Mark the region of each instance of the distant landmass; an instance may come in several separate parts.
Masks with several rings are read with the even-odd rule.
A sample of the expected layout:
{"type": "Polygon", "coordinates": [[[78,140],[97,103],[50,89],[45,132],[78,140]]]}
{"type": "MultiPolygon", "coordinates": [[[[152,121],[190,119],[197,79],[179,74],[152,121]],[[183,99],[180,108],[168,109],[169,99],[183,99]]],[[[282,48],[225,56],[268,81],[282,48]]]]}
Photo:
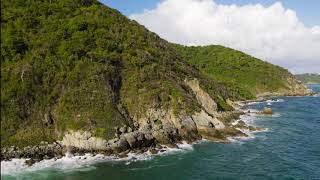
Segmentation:
{"type": "Polygon", "coordinates": [[[297,79],[298,79],[304,83],[307,84],[320,84],[320,73],[306,73],[304,74],[299,74],[295,75],[297,79]]]}

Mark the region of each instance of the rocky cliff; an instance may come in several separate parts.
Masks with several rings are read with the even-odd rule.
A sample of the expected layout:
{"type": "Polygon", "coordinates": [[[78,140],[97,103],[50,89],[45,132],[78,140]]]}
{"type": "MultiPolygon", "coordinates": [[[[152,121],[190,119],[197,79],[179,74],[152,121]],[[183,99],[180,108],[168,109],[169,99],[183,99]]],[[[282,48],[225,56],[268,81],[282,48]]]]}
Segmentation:
{"type": "MultiPolygon", "coordinates": [[[[230,81],[216,78],[191,63],[171,44],[132,20],[128,19],[115,10],[109,8],[94,0],[47,0],[39,2],[29,1],[3,1],[1,5],[1,133],[2,160],[16,157],[52,157],[67,152],[98,152],[108,154],[155,147],[160,144],[170,146],[177,142],[184,140],[190,142],[203,138],[226,143],[229,136],[246,136],[233,124],[242,112],[236,111],[234,101],[255,97],[244,88],[249,84],[230,84],[230,81]]],[[[273,85],[280,81],[285,90],[289,88],[290,92],[303,94],[306,89],[293,78],[279,79],[272,76],[272,79],[258,78],[253,82],[264,82],[273,85]],[[283,86],[286,82],[288,87],[283,86]]],[[[269,64],[259,68],[274,66],[269,64]]],[[[278,68],[279,73],[284,70],[278,68]]]]}

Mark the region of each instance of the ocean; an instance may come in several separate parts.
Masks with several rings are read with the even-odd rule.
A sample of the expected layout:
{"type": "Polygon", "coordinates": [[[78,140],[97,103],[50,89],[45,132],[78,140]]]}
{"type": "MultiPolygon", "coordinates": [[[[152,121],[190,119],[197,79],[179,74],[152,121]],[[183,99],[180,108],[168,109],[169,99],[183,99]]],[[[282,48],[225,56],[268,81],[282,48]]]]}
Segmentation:
{"type": "MultiPolygon", "coordinates": [[[[122,180],[162,180],[179,179],[183,180],[208,179],[243,179],[247,180],[272,179],[292,179],[315,180],[320,179],[320,97],[280,97],[275,101],[256,103],[252,103],[247,107],[253,111],[257,111],[266,106],[270,106],[276,114],[269,116],[246,115],[242,117],[246,123],[260,127],[266,128],[266,131],[253,133],[247,138],[237,139],[233,139],[232,143],[224,144],[216,143],[208,141],[201,141],[193,145],[183,144],[179,145],[181,149],[172,149],[168,152],[153,156],[149,155],[129,156],[126,160],[104,159],[101,156],[93,157],[87,154],[86,159],[83,157],[66,157],[61,160],[47,160],[30,168],[23,166],[19,160],[14,160],[13,162],[1,164],[1,179],[66,179],[70,180],[75,179],[84,180],[99,179],[122,180]]],[[[320,92],[320,85],[309,85],[315,91],[320,92]]]]}

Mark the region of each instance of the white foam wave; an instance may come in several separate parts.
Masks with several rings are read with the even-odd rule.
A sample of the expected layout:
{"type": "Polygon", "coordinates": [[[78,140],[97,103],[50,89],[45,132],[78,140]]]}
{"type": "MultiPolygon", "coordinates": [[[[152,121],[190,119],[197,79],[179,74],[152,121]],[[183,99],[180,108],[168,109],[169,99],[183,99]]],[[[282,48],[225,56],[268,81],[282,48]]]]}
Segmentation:
{"type": "Polygon", "coordinates": [[[270,116],[272,117],[280,117],[281,115],[281,113],[275,113],[270,116]]]}
{"type": "MultiPolygon", "coordinates": [[[[236,128],[247,135],[247,137],[243,136],[229,137],[228,140],[233,143],[238,143],[242,144],[245,141],[251,140],[256,138],[256,134],[262,132],[266,132],[270,130],[268,128],[264,128],[260,130],[252,131],[251,131],[248,129],[244,129],[236,128]]],[[[250,113],[245,114],[240,116],[240,119],[239,119],[232,123],[232,125],[235,125],[240,121],[246,122],[244,123],[247,124],[247,125],[256,127],[259,126],[257,123],[259,120],[260,115],[257,113],[260,112],[256,109],[249,109],[250,113]]],[[[275,113],[277,114],[272,115],[272,117],[276,117],[280,116],[280,113],[275,113]]]]}
{"type": "Polygon", "coordinates": [[[280,102],[284,102],[284,99],[272,99],[270,100],[266,100],[267,103],[271,103],[280,102]]]}
{"type": "Polygon", "coordinates": [[[235,121],[237,122],[241,120],[247,124],[248,125],[254,126],[257,120],[258,120],[257,117],[257,112],[259,112],[259,111],[251,109],[250,111],[251,113],[243,115],[241,115],[239,120],[235,121]]]}
{"type": "Polygon", "coordinates": [[[247,103],[247,105],[252,105],[266,103],[272,105],[272,103],[275,103],[284,102],[284,99],[268,99],[270,100],[260,101],[256,101],[247,103]]]}
{"type": "Polygon", "coordinates": [[[228,140],[233,143],[238,143],[242,144],[245,141],[251,140],[256,138],[256,134],[262,132],[266,132],[270,130],[267,128],[262,129],[264,130],[251,131],[247,129],[243,129],[237,128],[239,130],[247,135],[248,136],[241,136],[229,137],[228,140]]]}
{"type": "Polygon", "coordinates": [[[320,93],[316,93],[318,94],[314,94],[313,97],[320,97],[320,93]]]}
{"type": "Polygon", "coordinates": [[[251,105],[263,103],[262,101],[258,101],[256,102],[251,102],[247,103],[247,105],[251,105]]]}
{"type": "Polygon", "coordinates": [[[250,132],[250,131],[242,129],[237,129],[239,130],[247,135],[245,138],[245,136],[241,136],[229,137],[228,140],[232,143],[242,144],[246,141],[252,140],[256,138],[257,137],[253,134],[255,133],[250,132]]]}
{"type": "Polygon", "coordinates": [[[2,175],[19,175],[17,174],[32,172],[40,170],[53,169],[57,169],[66,171],[74,169],[84,168],[88,168],[91,164],[104,161],[116,159],[113,156],[107,157],[99,154],[94,156],[91,154],[86,154],[82,156],[73,156],[69,154],[68,154],[66,155],[60,159],[55,159],[43,160],[34,164],[31,166],[27,166],[24,162],[29,159],[13,159],[9,161],[2,161],[1,164],[1,171],[2,175]]]}
{"type": "Polygon", "coordinates": [[[187,144],[189,143],[183,141],[182,143],[177,144],[178,148],[172,148],[164,147],[162,152],[160,151],[154,155],[149,151],[145,153],[140,154],[132,153],[128,153],[126,158],[119,158],[115,156],[105,156],[101,154],[94,155],[89,153],[82,156],[74,156],[70,154],[66,154],[65,156],[60,159],[55,159],[43,160],[34,164],[32,166],[28,166],[24,163],[27,159],[13,159],[9,161],[1,161],[1,175],[6,175],[17,176],[21,174],[44,170],[56,169],[64,171],[82,170],[86,171],[96,167],[92,165],[94,164],[102,162],[115,161],[123,161],[126,165],[130,165],[132,162],[148,160],[152,159],[154,156],[163,155],[167,155],[184,152],[190,151],[194,150],[192,144],[187,144]]]}

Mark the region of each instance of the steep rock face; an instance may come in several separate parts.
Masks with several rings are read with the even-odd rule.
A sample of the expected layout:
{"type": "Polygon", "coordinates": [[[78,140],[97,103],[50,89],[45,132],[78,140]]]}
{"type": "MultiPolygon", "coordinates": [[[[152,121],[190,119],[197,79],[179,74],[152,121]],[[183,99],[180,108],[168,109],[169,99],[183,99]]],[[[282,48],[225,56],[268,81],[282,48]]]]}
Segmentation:
{"type": "Polygon", "coordinates": [[[157,108],[159,109],[149,109],[144,116],[144,117],[137,120],[139,124],[139,131],[145,134],[149,133],[159,142],[163,144],[171,144],[175,142],[183,139],[192,141],[200,137],[197,133],[197,128],[192,118],[184,112],[182,111],[175,115],[172,109],[157,108]]]}
{"type": "Polygon", "coordinates": [[[202,109],[200,113],[197,113],[192,116],[192,117],[196,125],[198,130],[202,128],[203,127],[210,127],[218,129],[224,129],[225,127],[225,125],[219,120],[218,119],[211,116],[207,113],[204,111],[202,109]]]}
{"type": "Polygon", "coordinates": [[[311,93],[311,91],[301,82],[297,80],[294,76],[291,76],[287,78],[287,82],[289,87],[289,91],[288,94],[291,95],[307,95],[311,93]]]}
{"type": "Polygon", "coordinates": [[[182,139],[188,140],[192,141],[201,137],[203,131],[207,132],[211,131],[220,130],[224,129],[226,127],[223,122],[217,118],[221,116],[217,111],[217,104],[210,96],[206,91],[201,88],[197,79],[190,80],[185,80],[186,85],[190,88],[195,97],[197,102],[201,107],[199,112],[194,112],[188,115],[185,111],[181,111],[175,114],[172,108],[167,109],[163,108],[150,109],[146,111],[143,117],[139,119],[133,118],[139,125],[139,131],[144,132],[151,132],[152,136],[159,142],[165,144],[169,144],[182,139]]]}
{"type": "Polygon", "coordinates": [[[202,108],[200,112],[196,112],[196,113],[192,115],[192,119],[196,125],[197,127],[198,134],[205,138],[209,139],[216,140],[215,135],[216,137],[216,129],[220,130],[225,128],[225,125],[219,119],[218,121],[219,114],[217,111],[217,105],[215,101],[210,97],[210,95],[201,88],[197,79],[189,80],[186,79],[185,82],[192,90],[198,102],[201,106],[202,108]]]}
{"type": "Polygon", "coordinates": [[[186,79],[185,82],[192,90],[195,95],[198,102],[205,110],[205,111],[211,115],[216,115],[217,109],[217,105],[207,92],[206,92],[200,87],[199,82],[197,79],[189,80],[186,79]]]}
{"type": "Polygon", "coordinates": [[[197,79],[187,80],[186,78],[185,82],[192,90],[198,102],[202,107],[203,108],[200,112],[196,112],[192,117],[193,120],[197,127],[197,130],[200,131],[209,127],[219,129],[224,129],[225,125],[220,121],[217,118],[219,115],[217,111],[217,105],[215,101],[210,97],[210,95],[201,88],[197,79]]]}

